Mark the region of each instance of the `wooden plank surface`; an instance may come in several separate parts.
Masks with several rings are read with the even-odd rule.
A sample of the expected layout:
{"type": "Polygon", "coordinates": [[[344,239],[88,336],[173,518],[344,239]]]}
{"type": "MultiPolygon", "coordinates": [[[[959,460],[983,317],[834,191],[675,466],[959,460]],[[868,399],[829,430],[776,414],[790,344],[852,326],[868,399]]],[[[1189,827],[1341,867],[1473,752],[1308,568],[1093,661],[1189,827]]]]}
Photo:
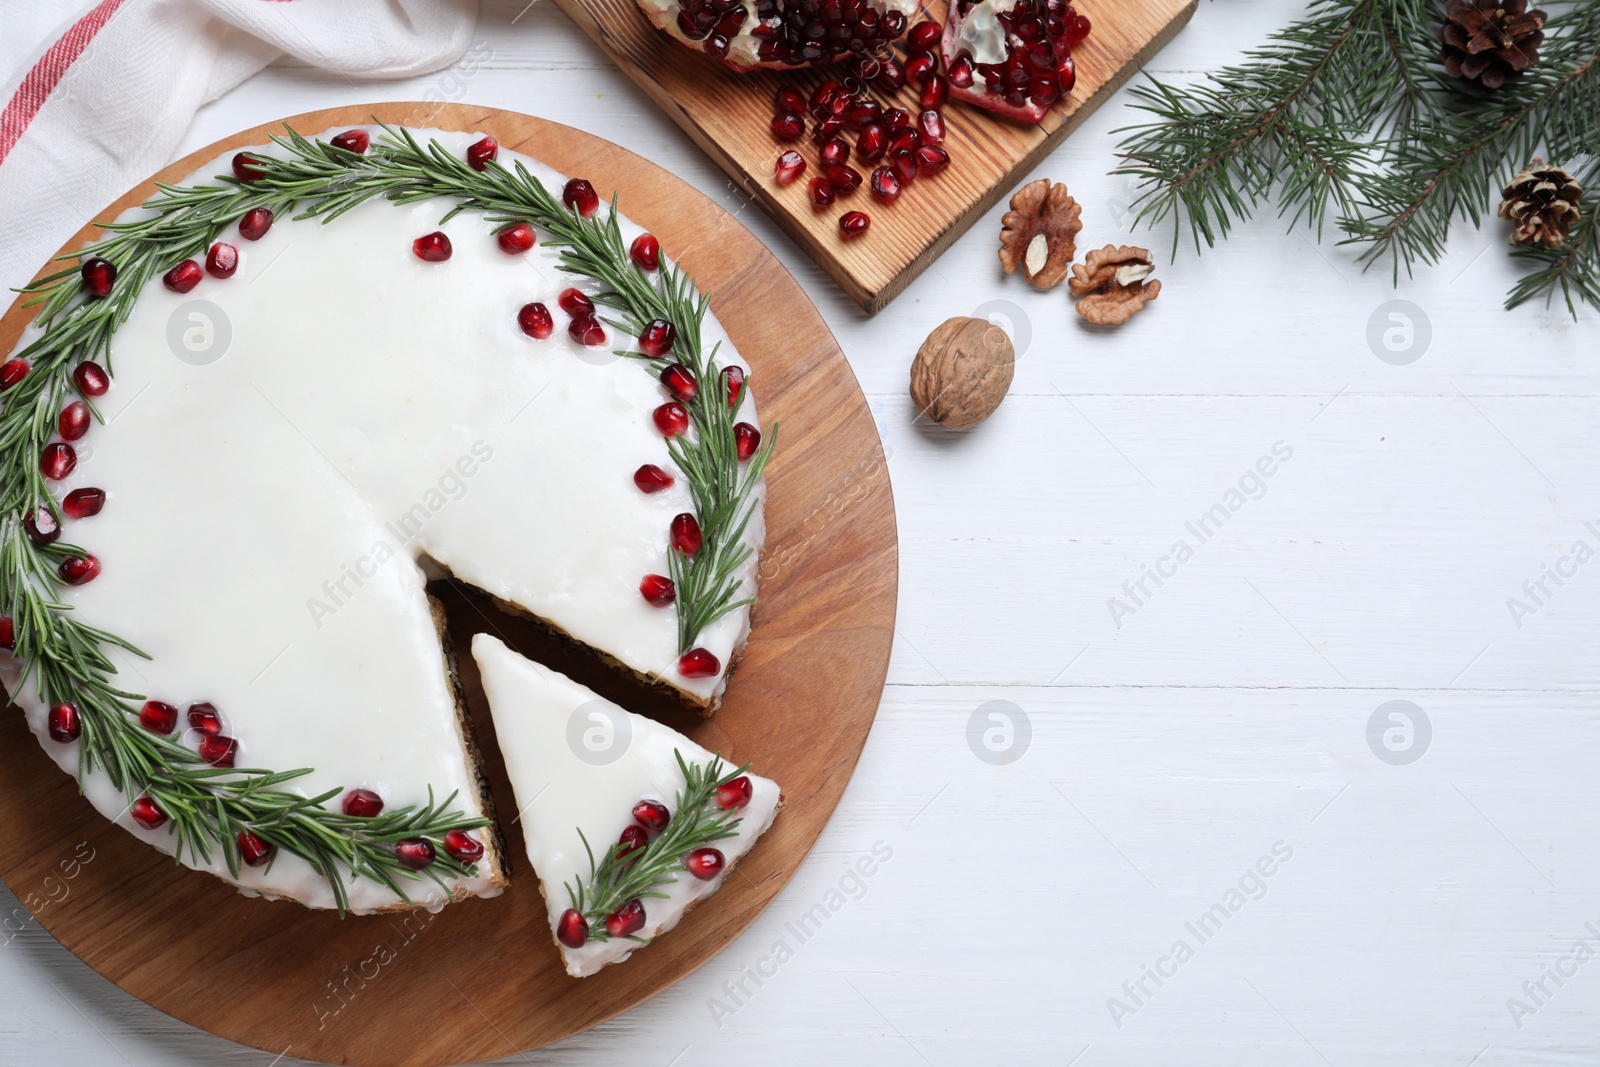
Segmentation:
{"type": "MultiPolygon", "coordinates": [[[[1094,24],[1092,35],[1073,52],[1078,75],[1074,90],[1036,126],[1017,124],[953,100],[944,110],[952,165],[937,177],[915,181],[893,206],[879,203],[864,188],[824,210],[813,207],[803,180],[781,188],[773,183],[773,162],[785,146],[769,130],[774,92],[781,83],[799,86],[807,93],[825,76],[841,70],[737,73],[655,29],[631,0],[555,0],[558,5],[748,194],[867,312],[879,312],[980,217],[1004,196],[1181,29],[1194,12],[1198,0],[1087,0],[1076,5],[1094,24]],[[874,219],[864,237],[846,244],[839,236],[838,217],[847,210],[864,210],[874,219]]],[[[874,90],[874,98],[916,111],[916,87],[908,86],[893,97],[874,90]]],[[[922,17],[943,20],[946,0],[930,0],[922,17]]],[[[816,159],[808,138],[800,147],[808,159],[807,178],[817,173],[816,159]]]]}
{"type": "MultiPolygon", "coordinates": [[[[752,367],[752,385],[768,421],[782,423],[784,437],[769,470],[768,537],[753,635],[720,712],[708,721],[679,715],[672,723],[734,762],[750,762],[782,785],[787,805],[774,826],[714,898],[628,962],[583,981],[566,977],[550,937],[544,902],[510,814],[519,810],[508,787],[466,641],[485,628],[549,663],[551,651],[533,629],[445,588],[473,724],[509,847],[513,886],[499,898],[450,906],[441,913],[340,918],[287,903],[245,898],[215,878],[182,868],[100,817],[37,746],[14,707],[0,722],[0,875],[13,886],[71,884],[70,897],[28,895],[40,923],[90,966],[155,1008],[234,1041],[336,1063],[399,1067],[474,1061],[537,1047],[577,1033],[654,995],[706,962],[760,914],[804,859],[845,789],[879,704],[892,637],[898,573],[894,511],[881,446],[859,387],[830,332],[794,280],[744,227],[704,197],[647,161],[586,133],[509,111],[393,102],[327,110],[288,119],[302,133],[371,121],[426,121],[441,128],[482,131],[571,175],[592,175],[602,191],[618,190],[625,213],[650,229],[713,297],[713,308],[752,367]]],[[[233,135],[169,166],[158,178],[175,181],[224,151],[264,142],[277,123],[233,135]]],[[[0,350],[8,350],[31,314],[16,305],[0,323],[0,350]]],[[[113,215],[154,192],[147,183],[100,216],[113,215]]]]}

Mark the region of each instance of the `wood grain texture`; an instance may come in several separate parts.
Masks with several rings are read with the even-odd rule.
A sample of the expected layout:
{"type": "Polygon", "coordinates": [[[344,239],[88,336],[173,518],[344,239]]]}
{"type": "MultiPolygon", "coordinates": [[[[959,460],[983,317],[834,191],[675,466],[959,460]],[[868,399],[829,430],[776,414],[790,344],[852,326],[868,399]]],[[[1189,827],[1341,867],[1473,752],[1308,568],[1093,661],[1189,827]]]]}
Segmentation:
{"type": "MultiPolygon", "coordinates": [[[[650,997],[706,962],[761,913],[804,859],[844,791],[880,701],[892,637],[897,583],[896,522],[882,450],[860,389],[831,334],[793,279],[754,237],[720,208],[651,163],[591,135],[534,118],[492,109],[398,103],[313,112],[286,120],[305,133],[378,119],[494,133],[503,145],[617,191],[629,216],[649,227],[713,296],[713,308],[748,360],[766,418],[783,425],[782,443],[769,470],[768,539],[752,639],[720,712],[711,720],[677,720],[698,742],[780,781],[788,803],[773,828],[715,897],[629,962],[582,981],[565,977],[551,941],[542,898],[514,826],[504,817],[514,884],[503,897],[416,914],[349,918],[243,897],[219,880],[179,867],[98,816],[32,740],[15,708],[0,719],[0,874],[14,887],[61,883],[73,861],[70,897],[31,898],[39,922],[90,966],[155,1008],[219,1035],[260,1048],[344,1064],[425,1065],[474,1061],[529,1049],[577,1033],[650,997]]],[[[490,629],[536,655],[542,648],[532,628],[487,609],[458,590],[445,590],[475,733],[482,742],[497,808],[504,816],[517,810],[489,729],[487,708],[465,645],[475,630],[490,629]]],[[[157,178],[174,181],[222,152],[264,141],[278,124],[239,133],[173,164],[157,178]]],[[[0,324],[0,348],[9,348],[30,315],[16,305],[0,324]]],[[[108,218],[154,192],[147,183],[101,214],[108,218]]],[[[93,237],[89,226],[68,247],[93,237]]]]}
{"type": "MultiPolygon", "coordinates": [[[[804,180],[781,188],[772,183],[773,162],[784,147],[770,133],[773,93],[779,84],[796,84],[808,93],[828,72],[810,71],[737,73],[655,29],[632,0],[555,0],[680,127],[870,314],[881,310],[1120,87],[1182,28],[1194,12],[1198,0],[1091,0],[1078,6],[1094,23],[1093,34],[1074,51],[1078,79],[1072,92],[1036,127],[1001,120],[983,110],[953,103],[944,110],[952,165],[935,179],[918,181],[892,206],[882,205],[863,190],[823,211],[813,208],[804,180]],[[838,216],[851,209],[865,210],[874,220],[866,236],[845,244],[838,235],[838,216]]],[[[930,0],[923,16],[942,21],[948,8],[944,0],[930,0]]],[[[896,94],[896,102],[915,113],[915,86],[896,94]]],[[[807,140],[808,177],[816,172],[816,160],[807,140]]]]}

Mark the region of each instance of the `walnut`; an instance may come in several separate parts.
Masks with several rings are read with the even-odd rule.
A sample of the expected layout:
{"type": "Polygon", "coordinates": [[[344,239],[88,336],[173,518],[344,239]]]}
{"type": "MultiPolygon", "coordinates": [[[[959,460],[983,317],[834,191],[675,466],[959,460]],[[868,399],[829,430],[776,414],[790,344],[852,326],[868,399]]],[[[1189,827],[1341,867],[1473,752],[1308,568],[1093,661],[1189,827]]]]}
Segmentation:
{"type": "Polygon", "coordinates": [[[1075,239],[1082,227],[1080,219],[1081,209],[1063,184],[1052,185],[1049,179],[1039,179],[1023,187],[1010,200],[1011,210],[1003,216],[999,257],[1006,273],[1014,273],[1020,264],[1029,281],[1038,288],[1049,289],[1064,281],[1076,251],[1075,239]]]}
{"type": "Polygon", "coordinates": [[[1117,325],[1127,321],[1149,301],[1157,297],[1161,289],[1160,280],[1146,280],[1154,269],[1149,251],[1143,248],[1109,245],[1087,254],[1085,264],[1073,266],[1069,289],[1080,298],[1075,308],[1083,318],[1096,325],[1117,325]]]}
{"type": "Polygon", "coordinates": [[[1014,348],[1005,330],[983,319],[957,317],[948,320],[934,330],[920,348],[911,367],[910,393],[919,413],[947,428],[966,430],[983,421],[997,409],[1010,386],[1014,371],[1014,348]]]}

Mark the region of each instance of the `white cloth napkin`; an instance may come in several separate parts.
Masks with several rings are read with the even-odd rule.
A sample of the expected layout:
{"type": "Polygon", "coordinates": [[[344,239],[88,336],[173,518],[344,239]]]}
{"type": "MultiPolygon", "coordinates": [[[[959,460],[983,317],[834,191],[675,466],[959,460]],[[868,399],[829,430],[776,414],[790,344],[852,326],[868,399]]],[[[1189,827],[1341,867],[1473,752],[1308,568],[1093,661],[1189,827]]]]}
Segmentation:
{"type": "Polygon", "coordinates": [[[110,202],[169,162],[195,112],[285,53],[348,78],[400,78],[451,65],[467,48],[477,13],[477,0],[106,0],[85,6],[84,0],[0,0],[0,63],[0,122],[0,285],[8,289],[25,284],[78,228],[102,212],[110,202]]]}

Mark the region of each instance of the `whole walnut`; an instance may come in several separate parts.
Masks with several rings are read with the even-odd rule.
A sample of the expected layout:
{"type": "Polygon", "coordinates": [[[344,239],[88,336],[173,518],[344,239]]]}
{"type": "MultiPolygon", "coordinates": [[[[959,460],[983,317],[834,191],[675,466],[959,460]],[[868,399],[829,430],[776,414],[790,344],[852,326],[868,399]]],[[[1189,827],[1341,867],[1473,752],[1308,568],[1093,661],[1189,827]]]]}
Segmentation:
{"type": "Polygon", "coordinates": [[[983,319],[959,317],[950,319],[935,329],[919,349],[911,368],[910,394],[920,414],[949,429],[966,430],[982,422],[998,408],[1013,381],[1015,353],[1011,340],[1003,329],[983,319]]]}

